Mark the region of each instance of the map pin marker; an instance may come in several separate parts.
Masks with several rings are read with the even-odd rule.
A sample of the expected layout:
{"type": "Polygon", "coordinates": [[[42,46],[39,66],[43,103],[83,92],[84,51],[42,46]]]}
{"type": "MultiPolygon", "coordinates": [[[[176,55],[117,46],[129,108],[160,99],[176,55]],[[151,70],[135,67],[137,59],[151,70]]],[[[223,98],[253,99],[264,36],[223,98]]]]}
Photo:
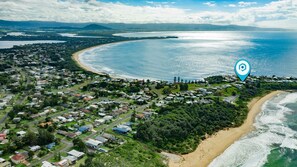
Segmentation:
{"type": "Polygon", "coordinates": [[[243,81],[247,78],[250,73],[251,69],[251,67],[248,61],[243,59],[241,59],[237,61],[234,67],[235,72],[238,77],[239,77],[241,81],[243,81]]]}

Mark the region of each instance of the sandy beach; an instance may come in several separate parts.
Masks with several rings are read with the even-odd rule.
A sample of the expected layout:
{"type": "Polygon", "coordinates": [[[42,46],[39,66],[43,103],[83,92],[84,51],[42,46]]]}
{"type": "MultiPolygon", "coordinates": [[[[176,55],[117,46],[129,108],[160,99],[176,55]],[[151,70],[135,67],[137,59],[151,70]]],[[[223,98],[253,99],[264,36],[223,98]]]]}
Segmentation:
{"type": "Polygon", "coordinates": [[[264,103],[268,100],[280,93],[283,91],[274,91],[260,98],[254,98],[248,105],[249,111],[248,116],[244,123],[239,127],[220,131],[214,135],[201,142],[195,151],[191,153],[176,157],[176,155],[167,155],[169,158],[169,167],[206,167],[214,159],[222,153],[231,145],[237,140],[241,138],[244,135],[254,129],[253,125],[255,117],[261,112],[261,108],[264,103]]]}
{"type": "MultiPolygon", "coordinates": [[[[95,46],[81,50],[77,52],[76,52],[72,55],[72,59],[77,63],[77,65],[87,71],[95,73],[101,75],[107,75],[106,73],[100,72],[97,71],[87,66],[80,62],[79,57],[79,55],[86,51],[99,47],[104,46],[102,45],[99,45],[95,46]]],[[[107,45],[109,44],[104,44],[107,45]]]]}
{"type": "MultiPolygon", "coordinates": [[[[79,59],[80,54],[89,50],[95,49],[96,48],[105,46],[112,45],[119,43],[132,42],[136,40],[129,40],[127,41],[123,41],[115,42],[104,44],[99,45],[87,48],[79,51],[72,54],[72,58],[77,64],[77,65],[87,71],[95,73],[101,75],[109,75],[109,76],[114,78],[118,78],[127,79],[119,76],[113,76],[104,72],[101,71],[101,72],[94,69],[88,66],[83,64],[79,59]]],[[[141,41],[139,40],[138,40],[136,41],[141,41]]]]}

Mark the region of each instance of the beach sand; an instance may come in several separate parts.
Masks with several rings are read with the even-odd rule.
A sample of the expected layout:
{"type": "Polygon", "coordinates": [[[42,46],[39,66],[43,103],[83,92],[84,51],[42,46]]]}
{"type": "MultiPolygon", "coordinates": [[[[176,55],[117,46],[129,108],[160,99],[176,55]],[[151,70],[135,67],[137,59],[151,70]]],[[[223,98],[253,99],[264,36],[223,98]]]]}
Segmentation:
{"type": "MultiPolygon", "coordinates": [[[[85,65],[81,62],[80,63],[79,56],[79,55],[86,51],[99,47],[103,46],[104,45],[100,45],[96,46],[84,49],[77,52],[73,53],[72,58],[77,64],[78,66],[87,71],[95,73],[101,75],[107,75],[106,73],[100,72],[97,71],[85,65]]],[[[107,45],[109,44],[104,44],[107,45]]]]}
{"type": "Polygon", "coordinates": [[[214,159],[222,153],[231,145],[237,140],[241,138],[244,135],[251,131],[254,127],[253,125],[255,117],[261,112],[261,108],[264,103],[268,100],[280,93],[283,91],[274,91],[260,98],[255,98],[248,104],[249,112],[247,118],[243,124],[239,127],[235,128],[231,128],[227,130],[223,130],[211,136],[205,140],[201,142],[195,151],[191,153],[179,156],[179,159],[175,156],[167,156],[169,160],[169,167],[205,167],[211,163],[213,159],[214,159]]]}

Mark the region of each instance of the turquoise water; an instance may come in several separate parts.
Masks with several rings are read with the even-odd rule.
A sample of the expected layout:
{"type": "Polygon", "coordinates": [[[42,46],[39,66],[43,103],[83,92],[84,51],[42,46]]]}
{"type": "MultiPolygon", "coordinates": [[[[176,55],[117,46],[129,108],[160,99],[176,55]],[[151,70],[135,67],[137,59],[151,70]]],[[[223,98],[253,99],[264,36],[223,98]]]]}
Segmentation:
{"type": "Polygon", "coordinates": [[[255,130],[251,132],[237,141],[227,149],[208,166],[213,167],[282,167],[297,167],[297,97],[297,93],[284,93],[268,101],[263,105],[261,113],[257,117],[254,124],[255,130]]]}
{"type": "Polygon", "coordinates": [[[233,67],[236,61],[240,58],[245,58],[251,63],[252,69],[252,75],[266,75],[293,76],[297,77],[297,32],[155,32],[153,33],[139,33],[119,34],[119,35],[132,37],[153,36],[178,36],[178,39],[152,40],[145,40],[133,42],[126,42],[102,46],[83,53],[79,58],[83,63],[98,71],[103,71],[113,75],[132,78],[155,79],[172,81],[174,76],[179,76],[185,79],[199,79],[210,75],[227,74],[234,74],[233,67]]]}

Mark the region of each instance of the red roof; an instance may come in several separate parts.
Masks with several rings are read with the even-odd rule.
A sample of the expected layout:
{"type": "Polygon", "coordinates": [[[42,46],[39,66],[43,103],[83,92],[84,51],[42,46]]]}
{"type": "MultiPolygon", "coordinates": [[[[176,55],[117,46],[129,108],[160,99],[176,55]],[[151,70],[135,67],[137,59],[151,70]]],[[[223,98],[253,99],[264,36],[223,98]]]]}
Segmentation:
{"type": "Polygon", "coordinates": [[[4,141],[2,140],[6,139],[6,134],[0,134],[0,141],[4,141]]]}
{"type": "Polygon", "coordinates": [[[25,156],[21,154],[17,154],[13,156],[12,159],[16,161],[19,161],[25,159],[25,156]]]}

